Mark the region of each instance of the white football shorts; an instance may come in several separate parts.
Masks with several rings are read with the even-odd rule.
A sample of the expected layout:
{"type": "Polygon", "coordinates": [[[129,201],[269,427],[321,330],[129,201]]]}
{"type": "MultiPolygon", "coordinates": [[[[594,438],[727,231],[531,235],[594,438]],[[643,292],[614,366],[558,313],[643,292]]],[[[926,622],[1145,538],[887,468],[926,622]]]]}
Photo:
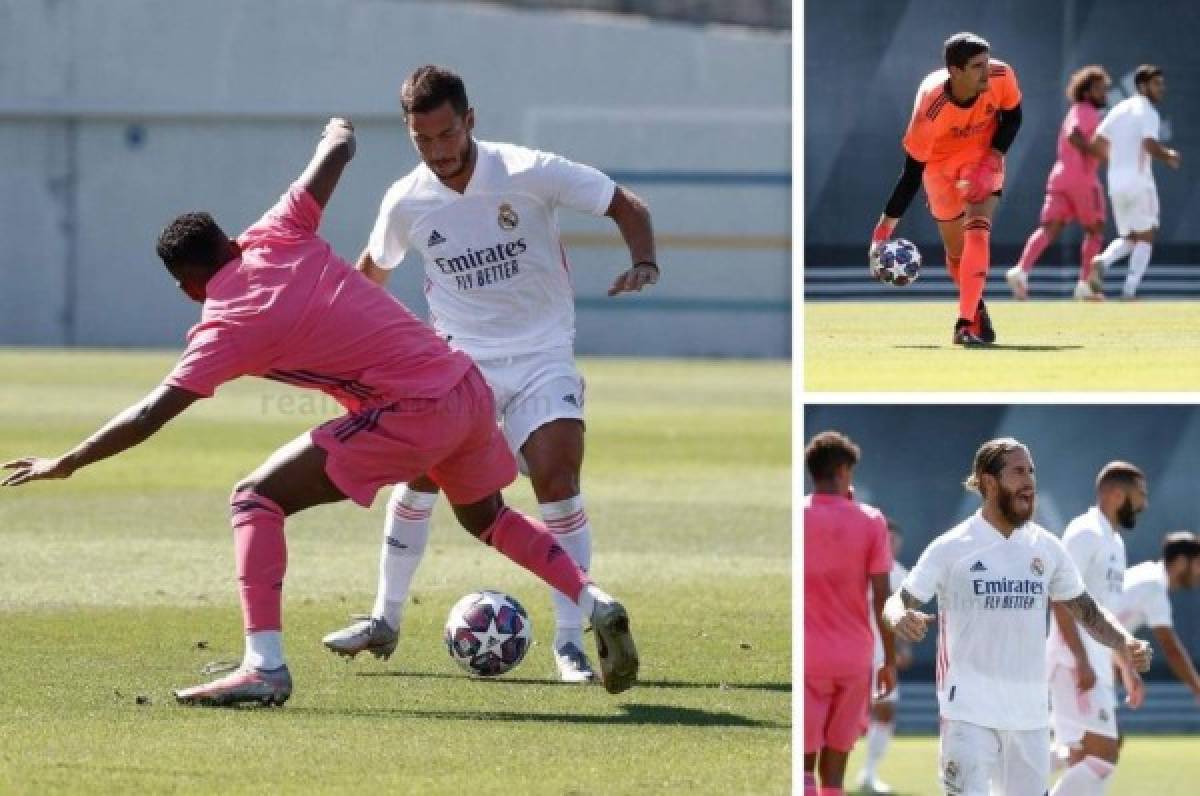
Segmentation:
{"type": "Polygon", "coordinates": [[[1080,693],[1076,687],[1074,669],[1063,665],[1055,665],[1050,676],[1051,724],[1054,731],[1056,744],[1061,744],[1071,747],[1079,747],[1085,733],[1092,733],[1114,739],[1118,737],[1115,693],[1112,686],[1098,683],[1089,691],[1080,693]]]}
{"type": "Polygon", "coordinates": [[[1155,182],[1149,181],[1110,191],[1114,220],[1120,237],[1124,237],[1135,232],[1145,232],[1152,229],[1157,229],[1159,225],[1159,203],[1155,182]]]}
{"type": "Polygon", "coordinates": [[[568,346],[530,354],[476,361],[492,390],[497,408],[497,417],[505,437],[518,462],[521,472],[528,475],[527,465],[519,450],[535,430],[551,421],[564,418],[583,420],[585,382],[575,365],[573,349],[568,346]]]}
{"type": "Polygon", "coordinates": [[[963,721],[946,720],[942,722],[939,752],[939,780],[943,793],[952,796],[1041,796],[1047,792],[1050,772],[1049,728],[1023,731],[991,729],[963,721]]]}

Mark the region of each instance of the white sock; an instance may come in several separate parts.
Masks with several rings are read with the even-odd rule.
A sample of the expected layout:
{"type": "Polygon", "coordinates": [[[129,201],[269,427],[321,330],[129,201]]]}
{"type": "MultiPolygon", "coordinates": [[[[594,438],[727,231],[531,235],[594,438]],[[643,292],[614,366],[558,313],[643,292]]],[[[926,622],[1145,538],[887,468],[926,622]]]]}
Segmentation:
{"type": "Polygon", "coordinates": [[[871,718],[869,725],[866,740],[866,757],[864,765],[864,776],[870,780],[875,780],[879,764],[883,759],[890,741],[893,735],[895,725],[891,722],[881,722],[871,718]]]}
{"type": "Polygon", "coordinates": [[[1088,756],[1067,770],[1051,792],[1051,796],[1103,796],[1107,789],[1108,779],[1114,769],[1114,765],[1099,758],[1088,756]]]}
{"type": "Polygon", "coordinates": [[[265,670],[272,670],[283,666],[285,662],[283,656],[281,631],[259,631],[245,634],[245,652],[242,665],[246,667],[252,667],[265,670]]]}
{"type": "Polygon", "coordinates": [[[1127,238],[1119,237],[1113,240],[1103,252],[1099,255],[1099,259],[1105,267],[1111,266],[1114,262],[1127,256],[1133,251],[1133,245],[1127,238]]]}
{"type": "Polygon", "coordinates": [[[1130,258],[1130,267],[1124,284],[1122,294],[1127,297],[1133,297],[1136,293],[1138,287],[1147,270],[1152,250],[1152,244],[1142,241],[1135,243],[1130,258]]]}
{"type": "Polygon", "coordinates": [[[616,600],[593,584],[589,583],[580,594],[577,604],[583,616],[590,618],[594,610],[596,603],[610,603],[616,600]]]}
{"type": "MultiPolygon", "coordinates": [[[[590,569],[591,557],[591,532],[581,494],[566,500],[539,504],[541,518],[558,543],[585,573],[590,569]]],[[[557,590],[550,589],[556,618],[555,650],[569,642],[573,642],[582,649],[582,629],[584,618],[579,606],[557,590]]]]}
{"type": "Polygon", "coordinates": [[[431,515],[439,494],[413,491],[400,483],[393,491],[387,505],[387,516],[380,560],[378,589],[372,616],[383,618],[394,630],[399,628],[412,580],[425,551],[430,531],[431,515]]]}

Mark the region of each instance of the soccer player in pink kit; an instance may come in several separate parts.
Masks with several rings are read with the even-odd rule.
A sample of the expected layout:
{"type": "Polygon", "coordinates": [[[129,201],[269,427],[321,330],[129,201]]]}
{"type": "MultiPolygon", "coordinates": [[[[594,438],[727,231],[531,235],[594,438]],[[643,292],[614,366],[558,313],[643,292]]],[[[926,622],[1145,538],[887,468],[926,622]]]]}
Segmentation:
{"type": "Polygon", "coordinates": [[[624,608],[594,586],[540,523],[506,507],[499,491],[516,479],[516,463],[495,423],[492,394],[469,356],[452,350],[402,305],[339,258],[316,232],[323,211],[356,147],[351,125],[342,119],[332,119],[308,167],[272,209],[234,241],[229,239],[208,213],[189,213],[176,218],[159,237],[157,252],[184,292],[204,305],[201,322],[189,332],[187,349],[161,385],[68,453],[55,458],[25,458],[8,462],[7,486],[69,476],[82,467],[138,445],[200,398],[211,397],[219,385],[248,374],[327,393],[348,411],[285,445],[233,489],[231,505],[246,646],[241,668],[226,677],[174,693],[181,704],[229,705],[244,702],[281,705],[290,697],[293,682],[282,652],[282,583],[286,568],[285,517],[313,506],[350,499],[366,508],[380,488],[426,472],[446,493],[461,524],[468,531],[575,600],[593,624],[605,687],[614,694],[634,684],[639,663],[624,608]]]}
{"type": "Polygon", "coordinates": [[[1054,242],[1066,224],[1076,221],[1086,230],[1081,247],[1081,267],[1074,293],[1075,298],[1083,300],[1103,300],[1103,294],[1095,292],[1088,283],[1092,260],[1102,250],[1106,211],[1105,201],[1098,175],[1101,149],[1091,141],[1100,123],[1100,111],[1106,104],[1106,95],[1112,81],[1102,66],[1088,65],[1075,72],[1068,83],[1067,96],[1073,103],[1061,125],[1057,142],[1057,159],[1049,175],[1039,226],[1028,239],[1018,263],[1005,274],[1016,299],[1028,299],[1029,274],[1046,248],[1054,242]]]}
{"type": "Polygon", "coordinates": [[[896,685],[895,656],[892,633],[882,621],[883,605],[888,596],[892,559],[886,519],[879,510],[853,500],[851,489],[853,470],[859,460],[860,450],[851,440],[834,430],[815,435],[805,451],[806,466],[814,483],[814,492],[804,499],[805,654],[804,764],[806,796],[841,796],[848,754],[867,726],[875,642],[869,612],[873,610],[883,646],[883,662],[877,673],[877,698],[889,694],[896,685]],[[873,593],[873,606],[867,607],[868,585],[873,593]]]}

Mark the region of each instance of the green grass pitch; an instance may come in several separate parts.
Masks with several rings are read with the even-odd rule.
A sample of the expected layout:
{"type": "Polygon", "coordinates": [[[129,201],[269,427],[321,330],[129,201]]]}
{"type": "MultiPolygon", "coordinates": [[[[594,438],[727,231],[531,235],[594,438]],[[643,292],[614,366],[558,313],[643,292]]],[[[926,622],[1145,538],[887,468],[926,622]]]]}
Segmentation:
{"type": "Polygon", "coordinates": [[[814,391],[1200,391],[1200,304],[1186,302],[1144,301],[1126,303],[1115,300],[1097,304],[1062,301],[989,301],[988,307],[999,337],[996,346],[966,350],[949,342],[957,309],[950,301],[919,302],[898,300],[867,302],[806,302],[804,309],[805,386],[814,391]]]}
{"type": "MultiPolygon", "coordinates": [[[[1134,736],[1125,739],[1119,763],[1108,790],[1109,796],[1141,796],[1148,794],[1167,796],[1191,796],[1197,792],[1197,782],[1200,778],[1200,764],[1194,754],[1196,738],[1186,736],[1134,736]]],[[[880,771],[880,778],[895,789],[897,796],[935,796],[940,793],[937,780],[938,743],[937,737],[917,736],[899,736],[893,740],[880,771]]],[[[847,770],[847,792],[851,792],[864,755],[861,742],[852,754],[847,770]]]]}
{"type": "MultiPolygon", "coordinates": [[[[598,687],[560,685],[552,678],[550,598],[541,583],[458,528],[441,502],[397,654],[390,662],[338,660],[319,645],[320,636],[372,605],[384,498],[369,513],[348,504],[310,510],[288,521],[289,565],[285,596],[286,646],[297,690],[283,709],[201,710],[174,705],[169,689],[198,682],[206,662],[241,657],[241,637],[227,500],[231,486],[278,446],[335,411],[331,403],[271,382],[249,379],[221,389],[138,449],[79,472],[71,480],[0,490],[0,793],[156,792],[221,793],[389,791],[426,794],[490,791],[547,794],[785,794],[791,792],[790,381],[787,363],[583,360],[588,386],[588,454],[583,483],[597,543],[592,574],[629,607],[642,659],[640,686],[614,698],[598,687]],[[517,594],[533,617],[536,644],[518,670],[495,681],[470,680],[449,660],[441,641],[441,624],[456,597],[484,586],[517,594]]],[[[0,350],[0,459],[59,453],[154,386],[174,362],[170,354],[0,350]]],[[[510,503],[534,510],[527,481],[507,490],[510,503]]]]}

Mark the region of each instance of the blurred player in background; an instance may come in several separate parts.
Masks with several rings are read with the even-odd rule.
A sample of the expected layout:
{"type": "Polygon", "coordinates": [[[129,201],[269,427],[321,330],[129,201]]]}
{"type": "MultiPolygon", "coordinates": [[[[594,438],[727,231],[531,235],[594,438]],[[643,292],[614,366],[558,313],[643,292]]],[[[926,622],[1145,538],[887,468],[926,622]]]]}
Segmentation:
{"type": "MultiPolygon", "coordinates": [[[[1046,656],[1050,674],[1051,720],[1056,744],[1069,748],[1068,768],[1051,793],[1061,796],[1103,793],[1115,767],[1119,752],[1114,679],[1114,657],[1109,648],[1080,632],[1074,618],[1062,603],[1054,603],[1046,656]]],[[[1096,504],[1068,524],[1061,541],[1080,574],[1089,593],[1109,612],[1117,616],[1121,606],[1126,562],[1125,545],[1120,533],[1134,529],[1137,515],[1148,506],[1147,482],[1141,470],[1128,462],[1114,461],[1104,466],[1096,477],[1096,504]]],[[[1122,665],[1122,676],[1131,707],[1141,706],[1143,685],[1137,673],[1122,665]]]]}
{"type": "MultiPolygon", "coordinates": [[[[858,790],[874,794],[889,794],[893,790],[878,778],[878,769],[884,758],[895,729],[895,716],[899,693],[898,684],[891,692],[872,700],[868,728],[865,741],[865,757],[864,766],[857,779],[858,790]]],[[[909,570],[896,560],[903,545],[901,529],[888,517],[887,522],[893,564],[888,579],[889,586],[888,595],[899,589],[909,570]]],[[[883,666],[885,659],[882,637],[873,611],[870,615],[872,631],[875,639],[873,667],[876,672],[883,666]]],[[[912,663],[912,653],[910,644],[897,639],[894,643],[897,671],[907,669],[912,663]]],[[[868,588],[868,603],[874,605],[873,590],[868,588]]],[[[872,689],[873,694],[878,693],[879,689],[877,682],[872,689]]]]}
{"type": "MultiPolygon", "coordinates": [[[[423,162],[388,190],[358,268],[381,286],[411,249],[424,259],[425,292],[435,330],[454,348],[474,358],[494,394],[505,438],[531,482],[542,520],[582,570],[591,568],[592,532],[579,485],[584,449],[584,382],[574,363],[574,300],[569,268],[556,217],[559,206],[613,220],[624,239],[632,265],[615,279],[608,295],[640,290],[659,279],[650,212],[641,199],[597,170],[555,155],[473,138],[475,118],[461,77],[446,68],[429,65],[415,69],[401,88],[401,104],[408,134],[423,162]]],[[[396,487],[389,502],[380,559],[377,599],[369,618],[326,636],[323,643],[333,651],[351,657],[365,650],[386,660],[395,650],[411,581],[425,551],[439,487],[424,474],[396,487]]],[[[585,683],[595,677],[581,640],[585,618],[571,601],[551,592],[557,622],[553,650],[560,680],[585,683]]]]}
{"type": "Polygon", "coordinates": [[[1200,587],[1200,540],[1191,531],[1175,531],[1165,535],[1162,550],[1162,559],[1143,562],[1126,570],[1123,585],[1123,598],[1119,619],[1131,633],[1147,625],[1163,651],[1167,664],[1177,679],[1189,688],[1196,700],[1200,704],[1200,676],[1187,649],[1173,628],[1172,611],[1168,592],[1200,587]]]}
{"type": "Polygon", "coordinates": [[[1141,65],[1135,72],[1136,94],[1116,104],[1097,129],[1094,140],[1098,150],[1108,161],[1107,180],[1118,236],[1092,263],[1090,284],[1094,292],[1102,294],[1104,271],[1119,259],[1129,256],[1129,270],[1122,289],[1122,299],[1133,299],[1150,261],[1155,232],[1159,225],[1159,202],[1150,159],[1162,161],[1175,170],[1179,168],[1182,155],[1160,143],[1160,117],[1156,108],[1165,95],[1165,79],[1162,68],[1152,65],[1141,65]]]}
{"type": "Polygon", "coordinates": [[[1046,194],[1039,221],[1040,225],[1030,236],[1016,265],[1007,272],[1006,277],[1016,299],[1028,299],[1029,274],[1046,248],[1055,241],[1067,223],[1077,222],[1085,229],[1081,247],[1081,270],[1074,294],[1077,299],[1091,300],[1104,297],[1092,290],[1088,282],[1092,260],[1102,249],[1105,223],[1105,199],[1098,175],[1099,161],[1098,152],[1092,138],[1100,122],[1100,109],[1104,108],[1111,80],[1102,66],[1088,65],[1075,72],[1069,80],[1066,93],[1072,104],[1061,124],[1057,141],[1057,158],[1047,179],[1046,194]]]}
{"type": "Polygon", "coordinates": [[[638,663],[624,609],[593,586],[543,525],[506,507],[499,491],[515,479],[518,465],[494,422],[494,401],[485,381],[467,355],[454,351],[390,295],[349,267],[317,233],[322,214],[356,148],[351,125],[343,119],[332,119],[307,168],[281,199],[236,240],[230,240],[207,212],[178,216],[161,234],[156,251],[187,296],[203,304],[202,320],[188,334],[188,347],[162,385],[69,452],[55,459],[23,458],[3,465],[14,470],[3,485],[69,477],[82,467],[120,453],[144,441],[196,401],[213,395],[220,385],[249,374],[327,393],[347,412],[286,444],[235,487],[230,502],[245,633],[245,653],[241,666],[225,678],[174,692],[179,703],[221,706],[248,702],[281,705],[292,695],[292,679],[283,653],[282,591],[287,562],[285,518],[310,507],[349,499],[367,508],[380,488],[428,471],[446,493],[464,529],[576,600],[593,622],[606,689],[614,693],[634,685],[638,663]]]}
{"type": "Polygon", "coordinates": [[[947,268],[959,292],[958,317],[951,337],[954,344],[973,345],[993,343],[996,335],[982,298],[990,261],[990,224],[1000,197],[1004,178],[1004,158],[1021,124],[1021,94],[1014,71],[1007,64],[990,58],[990,46],[983,38],[971,33],[958,33],[944,43],[945,68],[931,73],[920,83],[909,125],[901,141],[906,154],[904,168],[872,236],[869,257],[876,258],[883,243],[889,239],[922,183],[945,248],[947,268]]]}
{"type": "Polygon", "coordinates": [[[853,471],[860,458],[860,450],[850,439],[834,430],[815,434],[805,450],[805,462],[815,490],[804,500],[804,572],[805,594],[804,639],[804,759],[806,796],[841,796],[848,755],[865,728],[873,682],[879,698],[894,690],[896,678],[892,632],[886,628],[881,632],[882,662],[877,668],[873,663],[872,612],[878,624],[888,589],[892,560],[885,517],[876,508],[855,501],[852,495],[853,471]],[[875,597],[868,606],[868,586],[875,597]]]}
{"type": "Polygon", "coordinates": [[[978,449],[966,487],[982,495],[982,508],[956,527],[936,538],[923,553],[899,590],[888,599],[883,617],[899,638],[915,643],[923,638],[932,617],[917,609],[936,595],[938,602],[938,644],[936,676],[941,723],[940,784],[946,794],[1043,794],[1046,790],[1050,769],[1045,653],[1046,602],[1061,603],[1098,641],[1126,656],[1142,672],[1150,665],[1150,645],[1131,636],[1087,591],[1061,541],[1030,520],[1035,509],[1036,487],[1033,462],[1027,447],[1011,437],[989,440],[978,449]]]}

